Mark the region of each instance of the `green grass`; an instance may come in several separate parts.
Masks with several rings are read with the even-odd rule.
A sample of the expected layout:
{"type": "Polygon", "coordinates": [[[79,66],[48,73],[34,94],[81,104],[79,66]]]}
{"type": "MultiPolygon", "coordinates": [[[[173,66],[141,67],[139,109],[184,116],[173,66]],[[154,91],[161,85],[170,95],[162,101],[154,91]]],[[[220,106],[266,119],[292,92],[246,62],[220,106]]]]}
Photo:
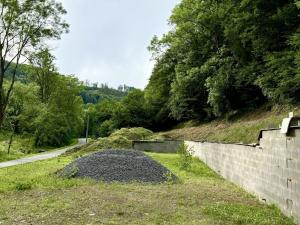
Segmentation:
{"type": "Polygon", "coordinates": [[[65,188],[74,186],[82,184],[88,184],[93,183],[92,181],[73,179],[67,180],[58,178],[54,175],[57,170],[62,168],[73,160],[72,155],[67,157],[61,157],[49,160],[40,161],[38,162],[21,165],[0,169],[0,194],[8,191],[20,190],[17,188],[23,185],[31,188],[27,189],[45,188],[50,189],[61,188],[65,188]]]}
{"type": "MultiPolygon", "coordinates": [[[[34,140],[32,136],[28,135],[16,135],[14,136],[10,152],[10,154],[9,155],[7,151],[8,147],[9,134],[0,133],[0,162],[3,162],[17,159],[30,156],[40,152],[55,150],[57,150],[57,148],[51,147],[42,147],[38,148],[34,147],[34,140]]],[[[69,146],[70,146],[74,145],[78,143],[78,139],[73,139],[69,146]]],[[[65,146],[66,147],[61,147],[63,148],[67,147],[65,146]]]]}
{"type": "Polygon", "coordinates": [[[203,179],[208,180],[210,179],[215,180],[222,180],[222,178],[213,171],[210,169],[201,161],[199,159],[193,158],[193,162],[190,170],[186,171],[184,170],[180,170],[180,166],[178,162],[179,158],[180,157],[176,154],[170,154],[150,153],[146,153],[154,159],[160,162],[173,172],[182,180],[185,182],[188,181],[198,181],[203,179]]]}
{"type": "Polygon", "coordinates": [[[253,225],[272,225],[276,220],[278,224],[291,224],[294,222],[289,217],[289,219],[282,217],[282,214],[279,209],[274,206],[271,206],[267,208],[261,208],[260,206],[256,205],[247,206],[242,204],[224,203],[219,203],[215,204],[206,205],[202,210],[203,213],[210,216],[216,220],[221,222],[228,223],[242,224],[253,225]]]}
{"type": "Polygon", "coordinates": [[[176,127],[175,129],[165,132],[160,133],[161,135],[166,136],[173,139],[194,140],[228,143],[242,143],[246,144],[257,143],[258,139],[259,131],[266,128],[271,127],[278,128],[281,123],[283,118],[288,117],[288,113],[292,111],[299,116],[300,114],[300,109],[295,106],[278,106],[268,109],[267,106],[262,107],[262,108],[237,116],[229,121],[225,119],[219,119],[212,121],[208,123],[202,123],[198,124],[194,121],[191,121],[176,127]]]}
{"type": "Polygon", "coordinates": [[[259,202],[251,195],[231,183],[226,181],[220,177],[199,160],[193,159],[192,166],[189,171],[183,171],[179,169],[178,154],[168,154],[146,153],[167,167],[180,178],[180,182],[155,185],[135,183],[127,184],[114,183],[114,184],[97,183],[91,180],[70,179],[66,180],[58,178],[53,174],[73,160],[75,155],[64,156],[54,159],[4,169],[0,169],[0,224],[69,224],[173,224],[222,225],[249,224],[266,225],[295,225],[292,221],[281,214],[277,207],[264,205],[259,202]]]}
{"type": "Polygon", "coordinates": [[[0,162],[17,159],[20,158],[27,156],[35,152],[36,149],[33,146],[33,139],[31,136],[27,135],[16,135],[14,136],[10,152],[10,154],[7,153],[8,146],[9,134],[5,133],[0,133],[0,162]]]}

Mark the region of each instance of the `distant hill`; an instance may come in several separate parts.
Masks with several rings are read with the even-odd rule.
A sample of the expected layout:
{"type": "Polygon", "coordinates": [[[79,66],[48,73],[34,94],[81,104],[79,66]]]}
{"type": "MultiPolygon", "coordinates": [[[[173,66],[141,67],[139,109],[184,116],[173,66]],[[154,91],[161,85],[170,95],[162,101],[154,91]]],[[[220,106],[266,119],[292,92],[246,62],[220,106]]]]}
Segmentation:
{"type": "MultiPolygon", "coordinates": [[[[117,88],[114,88],[110,87],[106,84],[89,84],[89,82],[87,82],[82,85],[84,86],[83,90],[80,94],[80,95],[83,99],[84,103],[86,104],[90,103],[95,104],[104,99],[117,99],[115,100],[121,99],[126,96],[129,92],[130,91],[134,89],[135,88],[125,85],[121,85],[117,88]]],[[[31,82],[30,79],[30,66],[25,64],[21,64],[20,66],[19,64],[16,74],[16,80],[25,83],[31,82]]],[[[6,73],[6,78],[9,79],[12,77],[15,65],[12,62],[12,65],[8,69],[6,73]]]]}
{"type": "MultiPolygon", "coordinates": [[[[29,80],[30,74],[28,74],[30,70],[29,71],[30,66],[25,64],[20,64],[17,69],[16,76],[16,80],[22,82],[22,83],[26,83],[30,81],[29,80]]],[[[13,74],[15,65],[13,62],[6,72],[6,78],[11,78],[13,74]]]]}
{"type": "Polygon", "coordinates": [[[117,99],[115,100],[121,99],[126,96],[129,92],[135,88],[124,85],[118,87],[120,88],[117,89],[109,87],[105,84],[101,84],[99,87],[96,85],[92,86],[85,86],[83,91],[82,91],[80,95],[81,95],[85,104],[91,103],[94,104],[104,99],[117,99]]]}

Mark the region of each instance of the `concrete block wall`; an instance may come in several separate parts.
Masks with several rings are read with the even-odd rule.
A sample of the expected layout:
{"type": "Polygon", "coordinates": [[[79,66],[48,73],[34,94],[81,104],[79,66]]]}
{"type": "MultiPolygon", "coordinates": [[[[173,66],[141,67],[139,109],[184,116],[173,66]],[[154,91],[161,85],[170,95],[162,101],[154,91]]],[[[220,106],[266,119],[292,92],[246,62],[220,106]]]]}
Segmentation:
{"type": "Polygon", "coordinates": [[[256,146],[211,143],[203,142],[185,141],[186,145],[191,149],[194,155],[203,161],[215,171],[225,178],[237,184],[256,196],[261,200],[269,204],[275,204],[288,216],[293,216],[300,225],[300,128],[293,128],[287,135],[281,134],[279,130],[275,130],[263,131],[260,141],[260,145],[256,146]]]}
{"type": "Polygon", "coordinates": [[[181,143],[182,145],[183,141],[169,140],[165,140],[167,141],[133,141],[133,149],[143,151],[155,152],[162,153],[176,153],[181,143]]]}

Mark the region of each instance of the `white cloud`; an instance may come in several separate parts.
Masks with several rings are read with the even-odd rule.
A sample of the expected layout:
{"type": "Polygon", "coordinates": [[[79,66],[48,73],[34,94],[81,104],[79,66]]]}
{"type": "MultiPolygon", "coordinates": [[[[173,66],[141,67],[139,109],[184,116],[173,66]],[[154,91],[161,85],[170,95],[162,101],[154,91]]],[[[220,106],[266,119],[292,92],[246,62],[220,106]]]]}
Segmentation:
{"type": "Polygon", "coordinates": [[[71,26],[70,33],[63,36],[62,40],[55,44],[56,46],[55,54],[57,58],[57,65],[62,73],[70,74],[74,74],[82,80],[90,80],[91,82],[108,83],[108,85],[116,87],[121,84],[126,84],[140,88],[144,88],[152,71],[153,64],[150,60],[150,54],[146,51],[152,37],[157,34],[160,35],[168,30],[167,21],[173,8],[179,0],[88,0],[84,1],[80,0],[63,0],[63,3],[68,12],[66,18],[71,26]]]}

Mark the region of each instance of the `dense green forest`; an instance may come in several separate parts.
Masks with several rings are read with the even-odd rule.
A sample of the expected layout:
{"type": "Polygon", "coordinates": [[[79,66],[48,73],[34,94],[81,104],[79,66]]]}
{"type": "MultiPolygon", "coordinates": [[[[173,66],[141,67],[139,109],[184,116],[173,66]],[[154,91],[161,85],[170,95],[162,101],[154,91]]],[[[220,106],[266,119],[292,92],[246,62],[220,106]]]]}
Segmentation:
{"type": "MultiPolygon", "coordinates": [[[[80,95],[82,98],[85,105],[90,103],[95,104],[103,100],[119,100],[126,96],[126,95],[135,88],[125,85],[121,85],[117,88],[110,87],[106,84],[91,83],[88,81],[84,82],[81,82],[82,90],[80,91],[80,95]]],[[[16,72],[15,79],[23,84],[27,84],[33,81],[34,73],[32,65],[24,64],[19,64],[16,72]]],[[[13,63],[8,69],[6,75],[8,80],[12,78],[14,72],[14,68],[15,64],[13,63]]]]}
{"type": "Polygon", "coordinates": [[[250,111],[266,103],[273,104],[297,104],[300,100],[300,9],[300,2],[292,0],[273,0],[269,1],[261,0],[250,1],[246,0],[241,1],[229,0],[224,1],[212,0],[204,1],[182,0],[174,9],[169,21],[172,29],[161,37],[154,37],[149,47],[155,64],[149,83],[144,91],[135,90],[120,102],[103,102],[94,106],[91,111],[94,125],[92,133],[97,136],[105,135],[115,128],[120,127],[141,126],[156,130],[164,130],[180,122],[189,120],[208,121],[220,117],[225,117],[229,118],[242,112],[250,111]]]}
{"type": "Polygon", "coordinates": [[[155,67],[145,93],[147,99],[158,116],[157,121],[169,116],[178,121],[182,121],[191,119],[208,120],[213,118],[237,113],[240,111],[253,109],[268,101],[275,103],[298,103],[300,99],[300,63],[299,59],[300,35],[300,12],[294,0],[275,0],[235,1],[231,0],[221,1],[210,0],[204,1],[183,0],[174,10],[170,19],[173,29],[161,38],[154,37],[149,48],[156,63],[155,67]]]}
{"type": "Polygon", "coordinates": [[[126,96],[130,91],[134,89],[135,88],[131,87],[124,85],[120,85],[117,89],[109,87],[107,84],[100,84],[98,87],[98,84],[94,84],[91,86],[87,84],[85,84],[83,89],[80,94],[84,102],[84,104],[86,104],[90,103],[95,104],[103,100],[119,100],[126,96]]]}

